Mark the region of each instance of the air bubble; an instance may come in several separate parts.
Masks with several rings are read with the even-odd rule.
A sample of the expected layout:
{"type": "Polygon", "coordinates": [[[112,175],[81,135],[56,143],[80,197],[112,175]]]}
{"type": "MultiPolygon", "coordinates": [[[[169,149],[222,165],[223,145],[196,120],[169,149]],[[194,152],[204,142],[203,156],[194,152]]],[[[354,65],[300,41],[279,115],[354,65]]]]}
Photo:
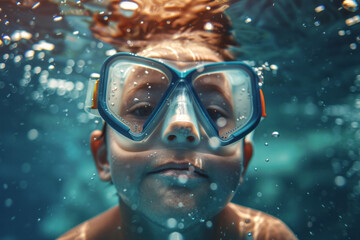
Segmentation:
{"type": "Polygon", "coordinates": [[[355,43],[351,43],[349,46],[351,50],[356,50],[357,48],[357,44],[355,43]]]}
{"type": "Polygon", "coordinates": [[[9,45],[11,43],[11,39],[8,35],[4,35],[3,38],[3,42],[5,45],[9,45]]]}
{"type": "Polygon", "coordinates": [[[167,227],[171,229],[176,227],[177,225],[177,220],[174,218],[169,218],[167,221],[167,227]]]}
{"type": "Polygon", "coordinates": [[[64,18],[61,16],[55,16],[53,19],[55,22],[60,21],[64,18]]]}
{"type": "Polygon", "coordinates": [[[360,22],[360,15],[356,15],[356,16],[351,17],[345,20],[346,25],[351,26],[356,24],[360,22]]]}
{"type": "Polygon", "coordinates": [[[111,56],[117,53],[118,52],[114,49],[109,49],[111,50],[108,50],[105,52],[106,56],[111,56]]]}
{"type": "Polygon", "coordinates": [[[342,176],[336,176],[334,180],[336,186],[341,187],[343,187],[346,183],[346,178],[345,178],[342,176]]]}
{"type": "Polygon", "coordinates": [[[335,124],[340,126],[344,124],[344,120],[341,118],[336,118],[335,120],[335,124]]]}
{"type": "Polygon", "coordinates": [[[196,71],[200,73],[204,71],[205,70],[204,66],[200,66],[198,67],[197,67],[196,71]]]}
{"type": "Polygon", "coordinates": [[[8,60],[10,56],[8,53],[5,53],[3,56],[3,60],[8,60]]]}
{"type": "Polygon", "coordinates": [[[209,140],[209,144],[211,148],[215,149],[219,148],[221,144],[220,140],[216,137],[211,137],[209,140]]]}
{"type": "Polygon", "coordinates": [[[183,240],[183,237],[181,233],[177,232],[172,232],[174,233],[169,234],[168,240],[183,240]]]}
{"type": "Polygon", "coordinates": [[[35,51],[33,50],[29,50],[27,51],[26,51],[24,55],[25,57],[26,58],[30,60],[33,59],[34,55],[35,55],[35,51]]]}
{"type": "Polygon", "coordinates": [[[39,52],[37,56],[37,57],[39,60],[43,60],[45,56],[45,52],[39,52]]]}
{"type": "Polygon", "coordinates": [[[245,23],[251,23],[252,21],[253,20],[249,17],[245,19],[245,23]]]}
{"type": "Polygon", "coordinates": [[[40,2],[36,2],[32,7],[32,9],[36,9],[40,4],[40,2]]]}
{"type": "Polygon", "coordinates": [[[183,184],[187,183],[188,179],[188,177],[186,175],[182,174],[178,177],[178,182],[181,184],[183,184]]]}
{"type": "Polygon", "coordinates": [[[216,123],[219,128],[221,128],[225,126],[226,126],[227,122],[227,120],[223,117],[221,117],[217,119],[216,123]]]}
{"type": "Polygon", "coordinates": [[[183,229],[184,227],[184,225],[181,221],[178,225],[179,230],[180,229],[183,229]]]}
{"type": "Polygon", "coordinates": [[[4,203],[5,207],[9,208],[10,207],[12,206],[13,202],[14,201],[10,198],[7,198],[4,203]]]}
{"type": "Polygon", "coordinates": [[[121,14],[127,17],[131,17],[138,8],[139,7],[137,3],[130,1],[121,1],[119,5],[121,14]]]}
{"type": "Polygon", "coordinates": [[[32,129],[28,131],[27,136],[30,141],[36,140],[38,138],[39,134],[38,130],[36,129],[32,129]]]}
{"type": "Polygon", "coordinates": [[[206,31],[213,31],[214,30],[214,26],[211,22],[207,22],[206,24],[205,22],[204,29],[206,31]]]}
{"type": "Polygon", "coordinates": [[[78,63],[76,63],[79,68],[83,68],[85,65],[85,61],[81,59],[76,62],[78,63]]]}
{"type": "Polygon", "coordinates": [[[339,30],[338,33],[339,36],[344,36],[345,35],[345,31],[343,30],[339,30]]]}
{"type": "MultiPolygon", "coordinates": [[[[52,51],[55,47],[55,45],[51,43],[47,42],[43,40],[40,41],[32,46],[33,50],[38,51],[46,50],[47,51],[52,51]]],[[[41,53],[43,54],[44,57],[45,55],[45,53],[41,53]]],[[[40,56],[40,53],[39,54],[40,56]]]]}
{"type": "Polygon", "coordinates": [[[211,183],[210,185],[210,189],[214,191],[217,190],[218,187],[216,183],[211,183]]]}
{"type": "Polygon", "coordinates": [[[275,131],[273,133],[272,131],[272,136],[276,138],[278,138],[280,136],[279,132],[275,131]]]}
{"type": "Polygon", "coordinates": [[[316,7],[315,10],[317,13],[322,12],[324,9],[325,11],[325,6],[324,5],[320,5],[316,7]]]}
{"type": "Polygon", "coordinates": [[[345,9],[348,11],[352,12],[356,12],[357,11],[359,7],[358,8],[358,3],[354,0],[344,0],[342,4],[342,5],[344,8],[345,9]]]}
{"type": "Polygon", "coordinates": [[[32,34],[23,30],[16,30],[11,36],[11,40],[14,41],[20,41],[21,39],[25,39],[27,40],[31,39],[32,35],[32,34]]]}
{"type": "Polygon", "coordinates": [[[77,91],[80,91],[84,89],[84,84],[82,82],[78,81],[77,83],[76,81],[75,88],[77,91]]]}

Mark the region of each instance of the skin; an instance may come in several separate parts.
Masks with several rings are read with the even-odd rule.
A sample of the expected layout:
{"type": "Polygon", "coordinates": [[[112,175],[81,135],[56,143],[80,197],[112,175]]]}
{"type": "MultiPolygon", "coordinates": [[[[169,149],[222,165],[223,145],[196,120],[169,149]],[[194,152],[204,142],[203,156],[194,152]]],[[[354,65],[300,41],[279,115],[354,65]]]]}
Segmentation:
{"type": "MultiPolygon", "coordinates": [[[[164,125],[164,121],[160,121],[154,132],[145,143],[136,143],[129,144],[129,140],[125,140],[108,126],[105,139],[101,131],[93,131],[91,138],[91,147],[95,162],[100,178],[105,181],[112,181],[117,190],[119,197],[119,205],[96,217],[85,222],[66,233],[60,239],[169,239],[170,234],[176,232],[180,233],[183,239],[248,239],[249,231],[254,239],[297,239],[284,223],[277,219],[264,213],[230,203],[233,196],[251,157],[251,143],[242,141],[227,147],[213,148],[201,124],[192,119],[192,121],[174,121],[168,125],[164,125]],[[170,169],[159,171],[159,167],[169,163],[174,164],[192,165],[195,169],[195,173],[189,169],[170,169]],[[199,169],[201,174],[196,173],[199,169]]],[[[146,49],[138,54],[148,57],[161,58],[179,61],[179,65],[191,61],[224,61],[219,55],[201,45],[189,44],[184,48],[182,43],[163,43],[146,49]]]]}

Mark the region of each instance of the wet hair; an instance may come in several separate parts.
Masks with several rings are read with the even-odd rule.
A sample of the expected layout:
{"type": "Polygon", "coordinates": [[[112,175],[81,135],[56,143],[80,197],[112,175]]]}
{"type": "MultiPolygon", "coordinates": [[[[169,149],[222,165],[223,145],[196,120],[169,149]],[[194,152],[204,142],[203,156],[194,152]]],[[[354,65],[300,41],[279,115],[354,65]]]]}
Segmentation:
{"type": "Polygon", "coordinates": [[[231,22],[224,12],[233,0],[135,0],[129,1],[113,0],[104,1],[107,5],[105,11],[93,14],[93,21],[90,28],[95,37],[116,47],[118,51],[124,51],[137,53],[150,46],[166,41],[171,42],[175,41],[196,43],[206,47],[221,55],[226,60],[234,59],[227,49],[233,46],[238,46],[231,31],[231,22]]]}

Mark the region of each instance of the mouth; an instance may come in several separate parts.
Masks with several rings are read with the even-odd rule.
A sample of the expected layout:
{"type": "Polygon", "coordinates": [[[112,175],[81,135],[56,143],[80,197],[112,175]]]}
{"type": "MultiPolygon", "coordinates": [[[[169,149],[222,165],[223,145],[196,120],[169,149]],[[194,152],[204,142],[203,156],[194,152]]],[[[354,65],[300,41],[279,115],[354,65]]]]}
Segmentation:
{"type": "Polygon", "coordinates": [[[171,176],[176,177],[182,176],[186,176],[189,178],[197,178],[201,177],[204,178],[208,178],[208,176],[206,172],[202,169],[190,163],[186,162],[180,163],[175,162],[171,162],[159,166],[148,173],[151,174],[158,174],[171,176]]]}

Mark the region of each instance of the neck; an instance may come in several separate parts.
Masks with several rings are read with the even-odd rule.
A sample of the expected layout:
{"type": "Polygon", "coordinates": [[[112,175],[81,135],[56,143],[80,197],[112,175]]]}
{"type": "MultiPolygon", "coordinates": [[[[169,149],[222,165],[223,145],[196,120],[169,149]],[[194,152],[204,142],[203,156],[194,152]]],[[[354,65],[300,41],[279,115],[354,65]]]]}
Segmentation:
{"type": "Polygon", "coordinates": [[[120,199],[119,205],[120,223],[120,231],[121,239],[130,239],[134,240],[147,239],[157,239],[161,240],[176,239],[190,240],[194,239],[215,239],[218,234],[219,230],[219,220],[221,216],[221,213],[219,214],[209,221],[206,221],[202,223],[195,224],[186,228],[176,227],[170,229],[152,221],[152,220],[138,212],[133,210],[129,207],[120,199]]]}

